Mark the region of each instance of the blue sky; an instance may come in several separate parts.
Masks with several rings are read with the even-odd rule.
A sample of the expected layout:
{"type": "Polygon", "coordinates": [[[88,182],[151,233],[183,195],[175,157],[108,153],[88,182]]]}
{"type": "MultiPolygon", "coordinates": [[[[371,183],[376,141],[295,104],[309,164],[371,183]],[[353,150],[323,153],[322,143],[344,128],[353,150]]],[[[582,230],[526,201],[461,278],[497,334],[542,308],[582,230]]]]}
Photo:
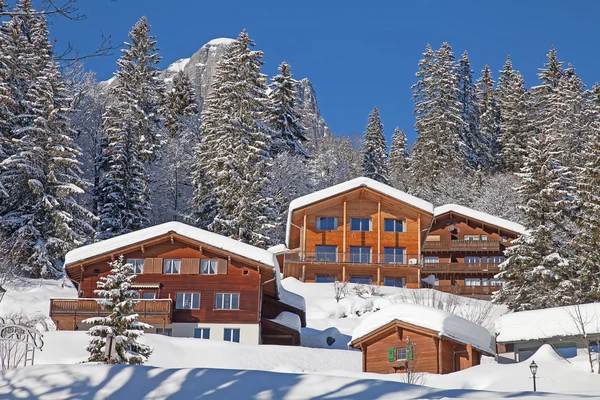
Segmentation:
{"type": "MultiPolygon", "coordinates": [[[[514,67],[522,72],[529,87],[538,84],[536,72],[543,65],[548,48],[554,44],[562,61],[571,62],[588,87],[600,78],[598,67],[599,36],[595,19],[600,13],[600,2],[592,1],[445,1],[342,1],[312,0],[294,1],[116,0],[80,0],[81,11],[88,15],[87,20],[76,22],[56,19],[50,28],[59,50],[69,39],[84,52],[93,48],[98,42],[101,30],[112,37],[114,43],[125,41],[130,28],[142,15],[146,15],[158,40],[164,67],[179,58],[189,57],[206,42],[217,37],[235,37],[245,27],[265,55],[264,72],[272,76],[281,60],[289,61],[296,78],[307,77],[314,83],[323,116],[333,132],[341,134],[363,133],[369,113],[374,106],[379,106],[388,139],[396,125],[406,130],[410,140],[414,139],[411,91],[418,62],[428,42],[436,49],[445,41],[451,44],[458,59],[464,50],[468,50],[476,78],[486,63],[490,64],[496,79],[508,53],[512,56],[514,67]]],[[[119,51],[112,56],[87,60],[86,67],[96,71],[100,80],[112,77],[119,51]]]]}

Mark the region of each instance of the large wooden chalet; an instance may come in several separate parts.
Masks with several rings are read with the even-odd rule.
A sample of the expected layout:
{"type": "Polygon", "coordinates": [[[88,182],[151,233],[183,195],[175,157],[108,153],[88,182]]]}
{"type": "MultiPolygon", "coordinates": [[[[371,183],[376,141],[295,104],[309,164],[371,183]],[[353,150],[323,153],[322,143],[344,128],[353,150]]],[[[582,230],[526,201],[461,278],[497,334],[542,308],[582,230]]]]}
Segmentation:
{"type": "Polygon", "coordinates": [[[413,288],[429,285],[443,291],[472,296],[488,296],[504,282],[493,278],[500,271],[498,266],[504,259],[504,250],[524,229],[521,225],[462,206],[450,205],[435,207],[428,202],[368,178],[357,178],[293,200],[290,204],[287,223],[286,246],[272,248],[283,267],[283,274],[307,282],[328,282],[339,280],[368,284],[413,288]]]}
{"type": "Polygon", "coordinates": [[[51,299],[50,315],[59,330],[88,329],[82,320],[105,313],[98,304],[94,293],[99,278],[109,273],[109,262],[122,255],[133,266],[132,273],[136,274],[133,287],[139,291],[139,302],[135,307],[141,321],[153,325],[152,332],[173,336],[220,340],[252,344],[276,344],[299,345],[300,334],[295,324],[281,324],[277,321],[290,321],[289,316],[278,318],[282,312],[297,314],[298,324],[305,327],[304,299],[286,291],[280,285],[280,272],[276,258],[271,252],[178,222],[169,222],[78,248],[68,253],[65,260],[65,270],[70,279],[78,286],[79,299],[51,299]]]}

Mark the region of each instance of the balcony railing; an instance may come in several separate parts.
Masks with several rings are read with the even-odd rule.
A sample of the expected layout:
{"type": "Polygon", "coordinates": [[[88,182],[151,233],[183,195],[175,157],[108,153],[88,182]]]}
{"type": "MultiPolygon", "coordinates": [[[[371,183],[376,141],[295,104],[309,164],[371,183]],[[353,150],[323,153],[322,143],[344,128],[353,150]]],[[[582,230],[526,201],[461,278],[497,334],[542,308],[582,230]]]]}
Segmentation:
{"type": "MultiPolygon", "coordinates": [[[[110,314],[98,304],[98,299],[84,298],[78,299],[51,299],[50,308],[50,315],[97,316],[104,316],[110,314]]],[[[171,316],[172,306],[172,299],[149,299],[147,300],[136,300],[139,302],[134,305],[134,310],[140,317],[171,316]]]]}
{"type": "Polygon", "coordinates": [[[501,289],[501,286],[468,286],[450,285],[445,286],[434,286],[434,289],[444,292],[451,293],[459,295],[467,296],[490,295],[497,291],[501,289]]]}
{"type": "Polygon", "coordinates": [[[496,251],[500,251],[500,241],[494,240],[481,240],[477,241],[467,240],[447,240],[445,241],[425,241],[424,246],[424,251],[438,251],[473,250],[496,251]]]}
{"type": "Polygon", "coordinates": [[[307,252],[299,252],[297,253],[287,253],[284,257],[284,262],[318,263],[325,264],[325,263],[336,264],[362,264],[385,265],[395,266],[400,265],[420,265],[420,255],[407,255],[379,254],[335,253],[307,252]]]}
{"type": "Polygon", "coordinates": [[[500,271],[499,267],[500,263],[488,262],[475,263],[453,262],[447,263],[424,263],[423,268],[423,272],[498,272],[500,271]]]}

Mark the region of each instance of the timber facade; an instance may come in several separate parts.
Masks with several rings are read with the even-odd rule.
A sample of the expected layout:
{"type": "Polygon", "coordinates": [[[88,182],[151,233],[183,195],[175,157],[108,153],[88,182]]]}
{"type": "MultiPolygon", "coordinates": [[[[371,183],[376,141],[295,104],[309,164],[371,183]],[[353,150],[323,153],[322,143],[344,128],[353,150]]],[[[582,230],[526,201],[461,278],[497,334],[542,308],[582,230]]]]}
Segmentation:
{"type": "MultiPolygon", "coordinates": [[[[284,311],[296,313],[305,326],[304,310],[280,301],[278,290],[278,266],[275,260],[272,265],[267,265],[235,252],[224,250],[212,240],[210,244],[178,232],[180,225],[188,229],[197,229],[178,223],[166,223],[173,229],[131,244],[126,236],[137,232],[108,240],[114,241],[122,238],[124,245],[118,248],[93,254],[85,259],[69,263],[69,255],[65,268],[68,275],[79,287],[79,299],[51,299],[50,315],[59,330],[88,329],[82,321],[89,317],[107,314],[98,304],[95,291],[99,277],[108,276],[110,269],[109,262],[122,255],[127,263],[132,264],[136,276],[131,288],[139,292],[139,302],[134,306],[140,320],[153,326],[151,332],[173,336],[220,340],[253,344],[263,343],[297,345],[301,342],[299,332],[271,321],[284,311]]],[[[201,231],[205,235],[219,239],[218,235],[201,231]]]]}

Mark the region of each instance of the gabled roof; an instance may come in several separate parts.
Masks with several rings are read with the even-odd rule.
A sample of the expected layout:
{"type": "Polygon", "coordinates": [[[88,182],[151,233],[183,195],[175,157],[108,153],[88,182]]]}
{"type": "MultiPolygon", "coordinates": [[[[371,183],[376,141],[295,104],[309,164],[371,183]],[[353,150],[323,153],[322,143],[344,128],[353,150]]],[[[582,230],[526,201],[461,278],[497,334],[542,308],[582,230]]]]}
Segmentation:
{"type": "Polygon", "coordinates": [[[568,306],[517,312],[506,314],[500,317],[495,323],[495,329],[498,335],[496,341],[502,343],[507,343],[534,340],[539,340],[570,336],[580,336],[581,325],[574,320],[578,320],[578,312],[585,327],[585,332],[589,335],[595,335],[600,334],[600,303],[581,304],[578,311],[577,306],[568,306]]]}
{"type": "Polygon", "coordinates": [[[436,332],[441,337],[445,337],[463,344],[469,344],[487,354],[495,354],[492,336],[486,328],[465,319],[457,315],[435,308],[417,304],[407,303],[393,305],[376,312],[364,319],[353,332],[350,346],[360,341],[386,325],[396,322],[402,322],[436,332]]]}
{"type": "Polygon", "coordinates": [[[286,237],[289,245],[289,236],[291,228],[291,218],[294,211],[310,205],[359,188],[367,188],[399,201],[403,202],[426,213],[433,214],[434,210],[433,204],[387,185],[366,177],[359,177],[312,193],[293,200],[290,204],[288,214],[286,233],[286,237]]]}
{"type": "Polygon", "coordinates": [[[65,257],[65,267],[96,257],[115,252],[121,249],[172,233],[237,255],[270,267],[279,270],[277,260],[274,254],[266,250],[229,238],[182,223],[173,221],[157,225],[77,248],[67,253],[65,257]]]}
{"type": "Polygon", "coordinates": [[[448,204],[434,208],[434,216],[437,217],[449,213],[453,213],[462,215],[506,230],[520,234],[525,233],[526,229],[525,227],[517,223],[495,216],[460,205],[452,204],[448,204]]]}

